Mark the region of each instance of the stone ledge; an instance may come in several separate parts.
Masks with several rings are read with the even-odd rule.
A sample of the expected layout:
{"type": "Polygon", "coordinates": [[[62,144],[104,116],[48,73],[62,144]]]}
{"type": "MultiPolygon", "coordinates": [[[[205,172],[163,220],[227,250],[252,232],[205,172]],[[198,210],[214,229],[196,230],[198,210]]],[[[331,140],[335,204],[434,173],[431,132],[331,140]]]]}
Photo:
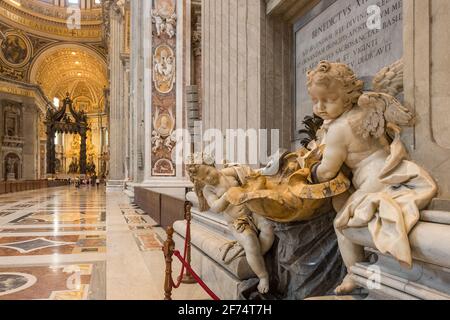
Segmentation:
{"type": "Polygon", "coordinates": [[[233,239],[231,232],[229,231],[227,223],[224,218],[224,214],[217,214],[210,212],[201,212],[196,208],[192,208],[191,213],[192,211],[192,217],[193,221],[200,223],[199,224],[215,231],[226,238],[233,239]]]}
{"type": "Polygon", "coordinates": [[[450,225],[450,212],[445,211],[433,210],[426,210],[421,212],[421,216],[420,221],[441,224],[450,225]]]}
{"type": "Polygon", "coordinates": [[[361,286],[369,289],[370,294],[368,299],[397,299],[410,300],[414,299],[431,300],[450,300],[450,290],[448,287],[448,282],[450,278],[450,270],[443,268],[420,262],[416,262],[411,270],[401,268],[394,258],[375,251],[379,258],[375,264],[360,263],[351,268],[352,274],[352,278],[361,286]],[[379,281],[378,286],[376,285],[375,281],[379,281]],[[379,274],[375,272],[379,270],[379,274]]]}
{"type": "MultiPolygon", "coordinates": [[[[411,232],[409,236],[412,251],[413,259],[424,262],[447,268],[450,268],[450,249],[447,247],[450,242],[450,225],[425,222],[420,221],[411,232]]],[[[344,235],[353,242],[360,245],[374,249],[376,248],[373,242],[370,234],[367,228],[350,228],[343,231],[344,235]]]]}
{"type": "Polygon", "coordinates": [[[450,199],[435,198],[434,200],[433,198],[431,205],[430,204],[430,209],[434,210],[450,212],[450,199]]]}

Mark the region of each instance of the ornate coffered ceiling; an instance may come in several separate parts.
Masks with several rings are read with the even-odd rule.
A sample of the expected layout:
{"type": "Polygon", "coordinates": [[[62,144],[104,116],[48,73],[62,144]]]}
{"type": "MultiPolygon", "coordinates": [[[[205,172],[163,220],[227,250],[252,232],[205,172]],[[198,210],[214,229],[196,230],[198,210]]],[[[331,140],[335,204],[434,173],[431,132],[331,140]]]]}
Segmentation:
{"type": "Polygon", "coordinates": [[[55,6],[47,3],[34,0],[2,0],[0,3],[0,19],[14,27],[28,32],[33,34],[58,40],[64,40],[90,42],[100,42],[102,39],[102,11],[101,7],[96,7],[88,10],[80,9],[80,15],[79,28],[74,26],[68,27],[68,21],[74,21],[69,18],[78,15],[72,10],[62,7],[55,6]]]}
{"type": "MultiPolygon", "coordinates": [[[[46,18],[63,19],[65,20],[68,17],[67,8],[63,6],[58,6],[53,4],[53,0],[46,1],[40,0],[9,0],[9,2],[27,12],[31,12],[35,15],[37,14],[46,18]]],[[[93,8],[85,9],[81,9],[81,19],[85,21],[98,21],[102,19],[101,4],[99,4],[93,8]]]]}
{"type": "Polygon", "coordinates": [[[92,50],[79,46],[63,47],[61,46],[48,51],[37,60],[32,67],[30,75],[30,81],[40,86],[50,100],[54,97],[64,98],[66,92],[69,92],[72,98],[82,97],[94,105],[100,105],[103,99],[103,90],[108,84],[106,63],[101,57],[92,50]]]}

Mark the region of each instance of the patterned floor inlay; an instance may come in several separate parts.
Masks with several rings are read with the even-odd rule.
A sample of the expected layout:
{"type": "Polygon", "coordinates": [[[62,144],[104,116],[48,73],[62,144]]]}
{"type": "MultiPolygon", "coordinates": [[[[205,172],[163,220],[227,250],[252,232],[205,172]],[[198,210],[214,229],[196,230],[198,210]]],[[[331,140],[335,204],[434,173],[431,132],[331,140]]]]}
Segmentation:
{"type": "Polygon", "coordinates": [[[77,207],[73,206],[42,206],[37,208],[40,210],[44,210],[42,211],[49,210],[68,211],[80,210],[87,211],[105,211],[106,209],[105,207],[89,206],[81,206],[77,207]]]}
{"type": "Polygon", "coordinates": [[[29,208],[36,205],[36,203],[26,203],[28,204],[23,204],[17,205],[11,208],[16,209],[20,209],[29,208]]]}
{"type": "Polygon", "coordinates": [[[0,232],[3,233],[29,233],[52,232],[57,233],[60,232],[82,232],[87,231],[85,232],[94,231],[106,231],[106,227],[96,227],[82,226],[80,227],[55,227],[33,228],[0,228],[0,232]]]}
{"type": "MultiPolygon", "coordinates": [[[[43,300],[85,300],[90,298],[94,288],[97,284],[96,280],[94,284],[94,273],[98,265],[90,263],[80,264],[53,266],[43,266],[21,267],[0,268],[0,300],[32,300],[36,299],[43,300]]],[[[96,298],[103,298],[100,295],[96,298]]]]}
{"type": "Polygon", "coordinates": [[[11,294],[25,290],[33,286],[37,281],[36,277],[32,275],[23,273],[11,272],[0,272],[0,297],[9,294],[11,294]]]}
{"type": "Polygon", "coordinates": [[[16,210],[4,210],[0,212],[0,217],[5,217],[10,215],[16,212],[16,210]]]}
{"type": "Polygon", "coordinates": [[[125,216],[130,216],[141,215],[145,215],[145,212],[141,210],[133,209],[121,209],[122,214],[125,216]]]}
{"type": "Polygon", "coordinates": [[[139,215],[133,215],[135,216],[129,215],[131,216],[124,216],[125,220],[127,223],[128,224],[149,224],[152,222],[148,220],[147,221],[146,217],[139,215]]]}
{"type": "Polygon", "coordinates": [[[106,252],[106,235],[66,235],[64,236],[28,237],[6,237],[0,238],[0,256],[27,256],[42,255],[65,254],[94,253],[102,253],[106,252]]]}
{"type": "Polygon", "coordinates": [[[61,300],[106,299],[106,198],[105,189],[63,187],[17,193],[0,196],[0,300],[43,299],[61,300]]]}
{"type": "Polygon", "coordinates": [[[150,251],[161,250],[162,246],[162,244],[159,240],[156,235],[153,231],[143,234],[138,234],[134,233],[133,235],[140,250],[141,251],[150,251]]]}
{"type": "Polygon", "coordinates": [[[136,231],[147,230],[151,230],[152,228],[152,226],[150,225],[130,225],[128,226],[131,231],[136,231]]]}
{"type": "Polygon", "coordinates": [[[51,224],[93,224],[104,223],[106,220],[106,211],[100,212],[87,212],[89,211],[84,212],[80,211],[76,212],[44,212],[37,212],[29,214],[10,222],[9,225],[28,225],[51,224]]]}

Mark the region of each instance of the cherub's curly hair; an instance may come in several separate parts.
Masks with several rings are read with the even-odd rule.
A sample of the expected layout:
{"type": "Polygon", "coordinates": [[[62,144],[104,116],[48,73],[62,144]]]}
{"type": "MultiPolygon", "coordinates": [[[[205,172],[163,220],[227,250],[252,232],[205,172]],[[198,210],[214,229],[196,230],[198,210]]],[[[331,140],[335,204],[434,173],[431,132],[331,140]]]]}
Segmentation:
{"type": "Polygon", "coordinates": [[[209,210],[210,208],[203,193],[203,188],[205,187],[205,183],[201,180],[197,178],[198,173],[202,167],[211,167],[215,168],[215,166],[213,165],[199,164],[187,164],[186,169],[190,178],[191,181],[194,185],[194,191],[196,194],[199,201],[199,208],[201,212],[205,212],[209,210]]]}
{"type": "Polygon", "coordinates": [[[363,93],[364,82],[358,79],[355,73],[346,64],[340,63],[334,63],[327,61],[321,61],[317,67],[307,73],[307,85],[309,89],[312,86],[313,82],[324,85],[328,87],[333,80],[339,81],[342,85],[347,95],[345,102],[346,107],[351,108],[357,104],[359,98],[363,93]]]}

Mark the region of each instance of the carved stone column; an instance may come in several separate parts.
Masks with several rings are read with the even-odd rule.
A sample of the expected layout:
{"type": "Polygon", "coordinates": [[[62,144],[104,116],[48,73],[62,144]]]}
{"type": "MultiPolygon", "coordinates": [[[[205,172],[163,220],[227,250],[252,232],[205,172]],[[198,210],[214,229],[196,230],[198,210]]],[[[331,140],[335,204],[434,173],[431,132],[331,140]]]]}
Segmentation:
{"type": "Polygon", "coordinates": [[[145,14],[143,7],[145,3],[138,0],[131,0],[131,20],[130,61],[130,117],[129,121],[130,133],[130,175],[135,183],[141,183],[144,179],[144,170],[145,164],[144,160],[145,140],[145,114],[144,80],[146,71],[144,43],[151,38],[150,25],[147,30],[144,28],[145,14]]]}
{"type": "Polygon", "coordinates": [[[121,9],[117,4],[115,0],[109,8],[109,35],[108,39],[109,43],[109,66],[110,88],[110,111],[109,115],[110,137],[110,168],[108,182],[108,187],[121,186],[125,178],[124,165],[125,155],[124,144],[125,146],[124,119],[123,91],[124,73],[124,68],[121,59],[121,50],[123,42],[123,18],[121,9]]]}

